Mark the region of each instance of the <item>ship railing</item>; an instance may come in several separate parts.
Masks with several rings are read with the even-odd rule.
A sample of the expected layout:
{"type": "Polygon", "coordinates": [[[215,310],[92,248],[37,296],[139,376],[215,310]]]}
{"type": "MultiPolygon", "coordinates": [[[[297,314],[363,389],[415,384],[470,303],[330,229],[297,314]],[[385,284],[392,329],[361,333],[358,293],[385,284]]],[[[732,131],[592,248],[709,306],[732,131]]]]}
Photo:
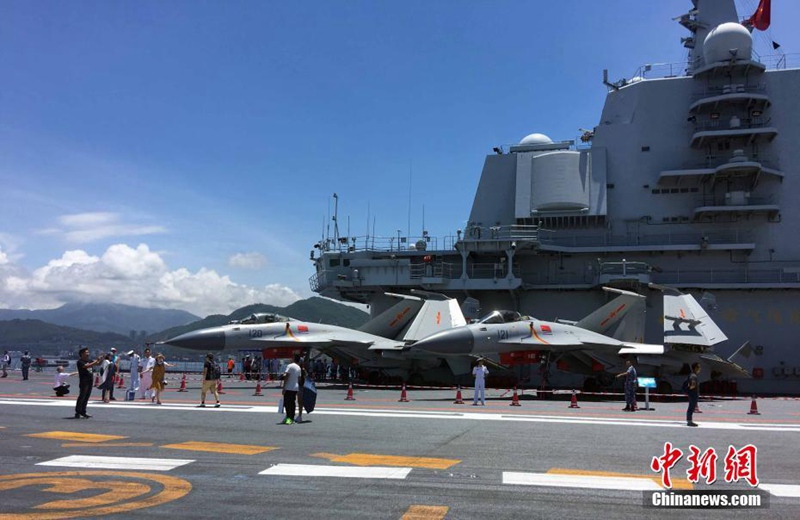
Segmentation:
{"type": "Polygon", "coordinates": [[[759,128],[767,126],[771,123],[771,118],[755,117],[751,118],[737,118],[739,119],[738,123],[731,124],[730,118],[723,121],[719,119],[697,123],[694,128],[694,132],[721,130],[733,130],[755,128],[759,128]]]}
{"type": "Polygon", "coordinates": [[[620,262],[603,262],[598,260],[598,274],[605,275],[620,275],[625,276],[632,275],[649,274],[653,268],[645,262],[629,261],[624,260],[620,262]]]}
{"type": "MultiPolygon", "coordinates": [[[[689,75],[689,70],[696,70],[703,67],[705,63],[702,57],[699,57],[693,64],[688,61],[669,63],[660,63],[646,64],[638,67],[632,76],[624,83],[630,83],[642,80],[662,79],[685,76],[689,75]]],[[[780,70],[800,67],[800,53],[780,54],[776,54],[761,56],[754,52],[751,61],[763,64],[767,70],[780,70]]]]}
{"type": "Polygon", "coordinates": [[[788,272],[783,269],[759,269],[725,270],[706,269],[702,270],[666,270],[652,273],[652,278],[655,283],[667,285],[674,284],[746,284],[750,283],[769,284],[796,284],[800,282],[800,276],[794,272],[788,272]]]}
{"type": "Polygon", "coordinates": [[[515,241],[538,242],[539,232],[539,227],[535,225],[516,225],[494,226],[484,226],[476,224],[469,224],[463,235],[463,241],[467,242],[490,241],[515,241]]]}
{"type": "MultiPolygon", "coordinates": [[[[732,163],[733,155],[727,154],[726,156],[708,155],[705,161],[701,162],[688,162],[684,163],[679,167],[670,169],[676,171],[685,170],[704,169],[715,168],[732,163]]],[[[763,159],[756,155],[746,155],[745,159],[749,162],[759,163],[764,168],[779,169],[778,163],[769,159],[763,159]]]]}
{"type": "Polygon", "coordinates": [[[320,242],[318,245],[322,252],[327,253],[331,252],[350,253],[361,251],[393,252],[404,251],[423,251],[452,250],[459,238],[455,236],[435,237],[425,234],[418,236],[408,236],[398,233],[398,235],[390,236],[364,236],[342,237],[337,240],[330,239],[320,242]]]}
{"type": "Polygon", "coordinates": [[[754,206],[771,205],[776,204],[776,198],[774,195],[759,197],[752,197],[748,196],[742,200],[733,201],[726,199],[724,194],[719,196],[711,196],[701,197],[697,199],[697,206],[754,206]]]}
{"type": "Polygon", "coordinates": [[[558,236],[558,231],[548,230],[540,230],[540,244],[547,245],[576,248],[589,247],[641,246],[663,246],[697,244],[705,243],[710,244],[736,244],[752,242],[750,238],[750,232],[742,230],[733,230],[706,232],[685,233],[658,233],[650,234],[632,233],[628,235],[584,235],[558,236]]]}
{"type": "Polygon", "coordinates": [[[725,94],[748,93],[766,93],[766,83],[760,83],[756,85],[736,84],[723,87],[710,87],[704,91],[696,92],[693,94],[691,99],[693,102],[702,99],[718,96],[725,94]]]}

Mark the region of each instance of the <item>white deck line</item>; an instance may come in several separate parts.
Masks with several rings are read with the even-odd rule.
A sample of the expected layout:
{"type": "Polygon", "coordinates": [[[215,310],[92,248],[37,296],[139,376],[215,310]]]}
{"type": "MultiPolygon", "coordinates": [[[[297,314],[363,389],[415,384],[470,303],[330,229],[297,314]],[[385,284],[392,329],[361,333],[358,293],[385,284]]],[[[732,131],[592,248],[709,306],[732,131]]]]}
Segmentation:
{"type": "Polygon", "coordinates": [[[182,459],[165,459],[130,457],[88,456],[78,455],[73,455],[39,463],[36,465],[47,466],[80,468],[95,469],[113,469],[147,471],[169,471],[178,467],[194,462],[194,460],[182,459]]]}
{"type": "Polygon", "coordinates": [[[651,479],[645,478],[568,475],[543,473],[503,472],[502,477],[503,484],[518,485],[562,487],[627,491],[654,491],[663,489],[651,479]]]}
{"type": "Polygon", "coordinates": [[[406,478],[410,472],[412,468],[394,467],[349,467],[343,466],[321,465],[278,464],[259,473],[259,475],[290,476],[327,477],[354,478],[379,479],[397,479],[401,480],[406,478]]]}

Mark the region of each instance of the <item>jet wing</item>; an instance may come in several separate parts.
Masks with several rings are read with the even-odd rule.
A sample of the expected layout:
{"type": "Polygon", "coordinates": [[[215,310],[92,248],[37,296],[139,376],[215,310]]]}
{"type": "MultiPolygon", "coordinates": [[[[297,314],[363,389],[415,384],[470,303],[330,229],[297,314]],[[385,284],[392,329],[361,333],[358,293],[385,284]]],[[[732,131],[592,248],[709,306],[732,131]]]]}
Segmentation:
{"type": "Polygon", "coordinates": [[[722,373],[725,377],[734,378],[751,378],[752,376],[743,368],[735,363],[723,359],[713,354],[703,354],[699,357],[709,365],[711,369],[722,373]]]}
{"type": "Polygon", "coordinates": [[[685,344],[707,347],[715,345],[728,339],[693,296],[687,294],[673,295],[664,294],[664,343],[685,344]]]}

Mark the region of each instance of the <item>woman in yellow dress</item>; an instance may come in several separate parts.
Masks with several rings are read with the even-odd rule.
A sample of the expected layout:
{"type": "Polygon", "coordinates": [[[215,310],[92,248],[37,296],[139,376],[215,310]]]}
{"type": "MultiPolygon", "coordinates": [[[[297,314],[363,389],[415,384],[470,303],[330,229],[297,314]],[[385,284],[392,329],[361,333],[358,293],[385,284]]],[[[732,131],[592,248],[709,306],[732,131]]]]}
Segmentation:
{"type": "Polygon", "coordinates": [[[166,368],[173,366],[165,362],[164,354],[158,353],[155,359],[155,364],[152,369],[152,382],[150,388],[154,390],[155,394],[152,399],[156,404],[161,405],[162,403],[160,397],[165,385],[165,378],[166,368]]]}

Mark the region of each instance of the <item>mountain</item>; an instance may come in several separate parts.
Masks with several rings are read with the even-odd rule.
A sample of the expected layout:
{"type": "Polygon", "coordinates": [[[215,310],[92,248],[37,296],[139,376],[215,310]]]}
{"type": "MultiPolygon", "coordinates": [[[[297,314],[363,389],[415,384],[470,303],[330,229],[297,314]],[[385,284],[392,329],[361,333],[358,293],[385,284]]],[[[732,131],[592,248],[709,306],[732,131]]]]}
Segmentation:
{"type": "Polygon", "coordinates": [[[15,319],[7,321],[0,321],[0,348],[7,350],[30,350],[34,353],[42,353],[46,351],[75,350],[81,345],[106,348],[115,347],[119,349],[130,348],[132,340],[127,336],[113,333],[90,331],[56,325],[38,320],[25,320],[15,319]]]}
{"type": "Polygon", "coordinates": [[[40,310],[20,310],[0,309],[0,320],[38,320],[52,324],[99,332],[110,332],[127,336],[134,330],[139,337],[142,331],[151,334],[168,328],[187,324],[199,319],[199,317],[185,311],[165,309],[150,309],[119,304],[70,303],[56,309],[40,310]]]}
{"type": "Polygon", "coordinates": [[[369,314],[354,307],[318,297],[313,297],[308,299],[297,301],[286,307],[280,307],[264,304],[256,304],[243,307],[227,315],[211,315],[201,320],[186,325],[171,328],[147,337],[147,341],[162,341],[190,331],[227,324],[232,320],[240,320],[254,313],[274,313],[304,321],[317,322],[353,328],[358,328],[369,320],[369,314]]]}

